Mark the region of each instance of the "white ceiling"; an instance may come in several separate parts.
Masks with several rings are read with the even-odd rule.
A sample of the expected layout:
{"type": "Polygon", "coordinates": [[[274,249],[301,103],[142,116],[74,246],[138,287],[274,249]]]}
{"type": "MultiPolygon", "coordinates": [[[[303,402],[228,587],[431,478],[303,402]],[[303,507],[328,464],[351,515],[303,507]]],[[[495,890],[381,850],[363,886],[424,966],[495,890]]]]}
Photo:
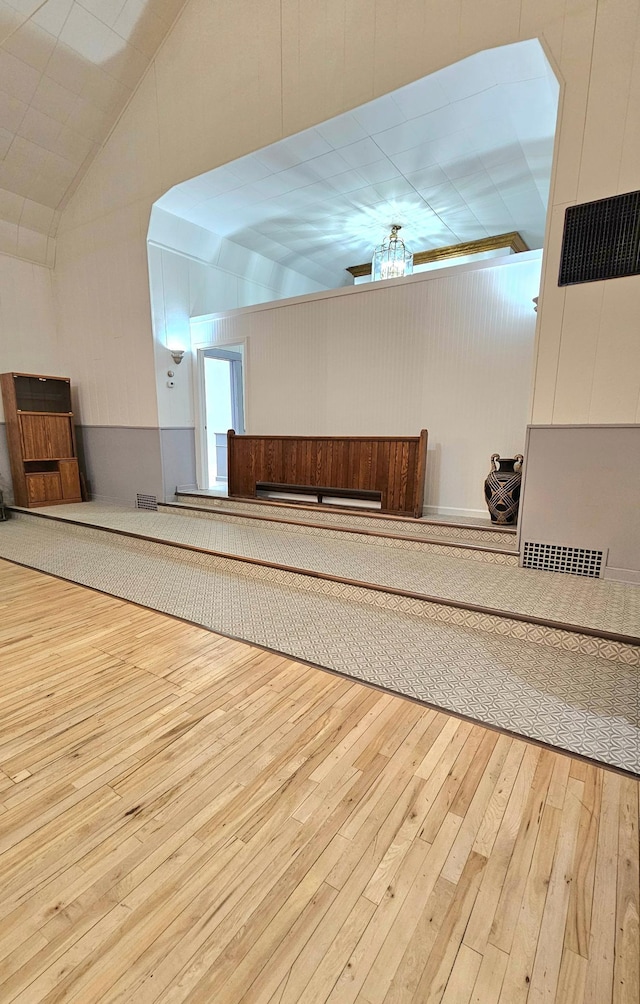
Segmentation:
{"type": "Polygon", "coordinates": [[[141,78],[186,0],[0,0],[0,251],[39,261],[50,261],[59,212],[79,182],[141,78]]]}
{"type": "Polygon", "coordinates": [[[370,260],[373,247],[385,237],[392,223],[403,224],[402,236],[411,250],[423,250],[517,230],[532,249],[542,247],[553,149],[559,85],[536,39],[479,53],[352,111],[177,186],[155,203],[165,210],[302,273],[329,287],[350,281],[344,268],[370,260]]]}

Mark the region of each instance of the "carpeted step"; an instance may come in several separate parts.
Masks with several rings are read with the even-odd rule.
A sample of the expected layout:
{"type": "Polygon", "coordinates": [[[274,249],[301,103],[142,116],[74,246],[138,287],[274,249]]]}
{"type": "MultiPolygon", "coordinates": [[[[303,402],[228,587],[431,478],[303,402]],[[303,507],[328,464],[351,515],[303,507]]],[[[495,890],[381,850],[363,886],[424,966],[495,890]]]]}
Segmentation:
{"type": "Polygon", "coordinates": [[[57,508],[19,511],[22,518],[59,523],[80,531],[114,534],[203,556],[211,569],[222,568],[265,581],[292,583],[298,588],[441,621],[640,666],[640,590],[625,584],[460,560],[458,550],[449,556],[446,548],[413,542],[410,549],[397,551],[374,544],[365,534],[345,538],[325,530],[318,537],[286,527],[250,523],[246,528],[233,519],[226,524],[197,515],[162,511],[152,512],[85,504],[65,507],[65,515],[57,508]]]}
{"type": "Polygon", "coordinates": [[[160,503],[160,508],[179,506],[202,512],[211,512],[237,518],[249,518],[315,528],[330,528],[355,533],[368,533],[400,540],[424,540],[435,543],[475,546],[505,553],[517,554],[516,528],[495,526],[489,523],[482,525],[480,521],[470,522],[402,517],[394,517],[336,509],[325,506],[292,505],[264,500],[239,500],[222,497],[181,493],[176,495],[176,502],[160,503]]]}
{"type": "MultiPolygon", "coordinates": [[[[471,718],[633,772],[640,771],[638,646],[607,639],[599,632],[547,628],[528,620],[482,613],[444,601],[440,603],[245,560],[66,520],[20,511],[1,527],[0,556],[177,616],[232,637],[240,638],[471,718]]],[[[490,566],[476,566],[499,576],[543,576],[548,584],[572,577],[490,566]]],[[[620,612],[618,583],[588,581],[586,585],[607,601],[620,612]]],[[[582,590],[573,583],[569,590],[577,604],[582,590]]],[[[559,582],[556,601],[568,583],[559,582]]],[[[452,562],[459,567],[476,568],[469,563],[452,562]]]]}

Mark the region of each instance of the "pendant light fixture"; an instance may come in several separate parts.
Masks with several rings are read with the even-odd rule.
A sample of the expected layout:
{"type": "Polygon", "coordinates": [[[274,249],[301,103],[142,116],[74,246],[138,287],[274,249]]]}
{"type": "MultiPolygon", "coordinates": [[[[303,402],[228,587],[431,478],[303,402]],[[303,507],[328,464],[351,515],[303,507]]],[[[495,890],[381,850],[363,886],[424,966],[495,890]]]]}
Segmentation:
{"type": "Polygon", "coordinates": [[[401,225],[393,224],[389,236],[380,246],[375,249],[372,260],[372,281],[389,279],[413,274],[413,254],[407,250],[404,243],[398,236],[401,225]]]}

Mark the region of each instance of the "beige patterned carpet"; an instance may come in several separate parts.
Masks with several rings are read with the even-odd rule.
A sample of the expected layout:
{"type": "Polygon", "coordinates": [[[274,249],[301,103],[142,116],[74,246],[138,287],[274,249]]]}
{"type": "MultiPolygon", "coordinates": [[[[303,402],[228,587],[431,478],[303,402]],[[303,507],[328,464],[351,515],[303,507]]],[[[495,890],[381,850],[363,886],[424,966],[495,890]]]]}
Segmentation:
{"type": "Polygon", "coordinates": [[[205,513],[204,518],[167,509],[156,512],[88,503],[38,509],[38,513],[199,547],[233,556],[241,556],[440,598],[634,637],[640,636],[640,587],[602,580],[521,569],[515,563],[515,556],[498,555],[499,563],[484,560],[487,552],[455,549],[433,543],[396,541],[389,538],[344,534],[337,530],[272,524],[205,513]]]}
{"type": "Polygon", "coordinates": [[[402,534],[421,539],[434,539],[442,538],[463,543],[480,543],[509,550],[516,551],[516,537],[514,528],[494,526],[489,520],[472,518],[461,525],[452,517],[438,517],[438,522],[427,519],[411,520],[369,515],[364,511],[345,511],[327,506],[313,509],[280,503],[276,506],[257,505],[255,501],[229,498],[218,494],[206,496],[182,492],[176,495],[177,504],[190,505],[219,512],[228,512],[281,519],[319,523],[326,526],[358,528],[402,534]]]}
{"type": "MultiPolygon", "coordinates": [[[[225,634],[262,645],[522,735],[640,774],[640,674],[637,666],[493,633],[363,601],[355,591],[343,596],[320,591],[309,577],[248,565],[226,558],[216,558],[149,541],[131,539],[80,526],[17,513],[0,530],[1,556],[189,620],[225,634]]],[[[608,600],[593,604],[594,592],[587,587],[619,585],[584,580],[573,587],[610,623],[632,625],[634,604],[615,602],[618,591],[607,589],[608,600]]],[[[557,580],[575,582],[574,578],[448,558],[457,568],[502,575],[543,576],[549,587],[557,580]]],[[[385,566],[391,548],[373,546],[385,566]]],[[[169,517],[128,512],[137,519],[169,517]]],[[[421,554],[423,562],[431,564],[432,555],[421,554]]]]}

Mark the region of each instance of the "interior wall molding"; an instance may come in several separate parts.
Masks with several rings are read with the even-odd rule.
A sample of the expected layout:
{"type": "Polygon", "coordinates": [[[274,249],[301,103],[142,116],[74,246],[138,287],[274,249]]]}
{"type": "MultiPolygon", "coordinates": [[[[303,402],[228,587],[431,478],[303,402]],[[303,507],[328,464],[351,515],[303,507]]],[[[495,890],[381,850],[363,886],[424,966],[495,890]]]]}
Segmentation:
{"type": "Polygon", "coordinates": [[[36,257],[27,257],[7,251],[0,250],[0,258],[7,258],[25,263],[25,264],[34,265],[45,268],[52,272],[55,268],[55,258],[57,246],[56,243],[56,238],[48,238],[53,244],[53,253],[50,260],[43,260],[36,257]]]}
{"type": "Polygon", "coordinates": [[[213,259],[199,256],[195,254],[171,246],[158,240],[147,238],[147,245],[172,254],[178,255],[199,264],[205,265],[211,267],[220,267],[215,265],[213,259]]]}
{"type": "MultiPolygon", "coordinates": [[[[514,253],[519,253],[531,250],[518,232],[509,232],[510,233],[483,238],[472,241],[414,253],[413,260],[415,266],[445,259],[507,248],[514,253]]],[[[354,278],[371,274],[371,262],[353,266],[346,269],[354,278]]]]}

